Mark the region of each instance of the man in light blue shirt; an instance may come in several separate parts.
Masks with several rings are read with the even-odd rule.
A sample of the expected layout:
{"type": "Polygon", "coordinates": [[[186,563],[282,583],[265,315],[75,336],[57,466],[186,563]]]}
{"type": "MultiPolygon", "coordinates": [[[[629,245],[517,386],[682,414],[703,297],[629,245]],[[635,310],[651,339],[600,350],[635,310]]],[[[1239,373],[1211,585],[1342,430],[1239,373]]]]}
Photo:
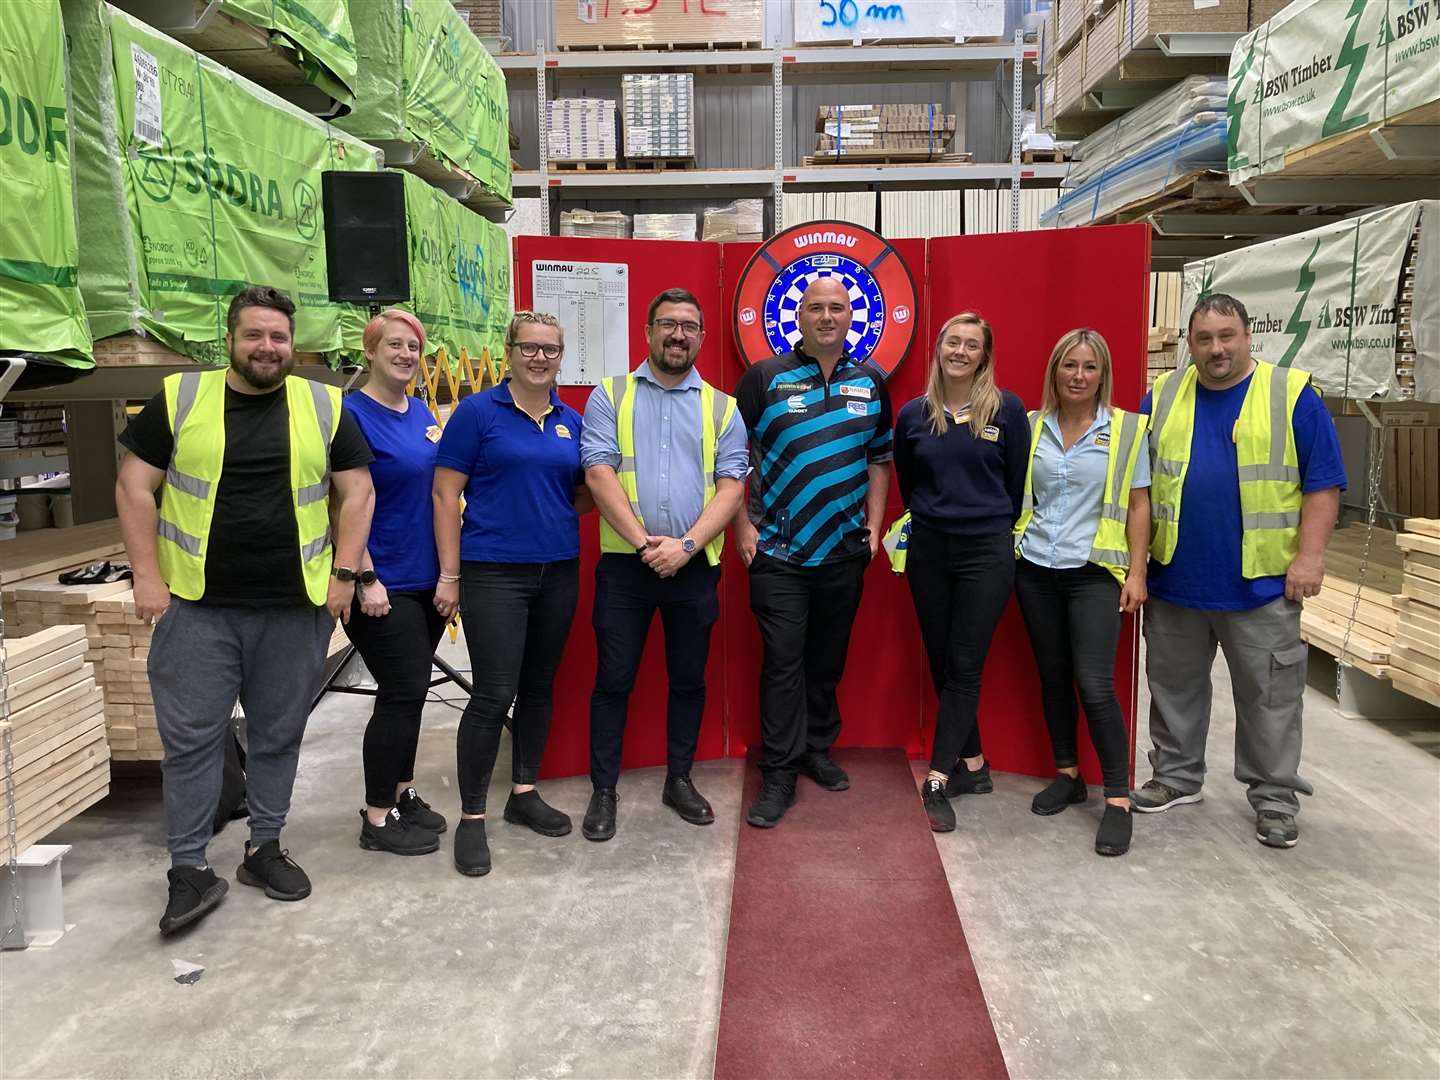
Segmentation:
{"type": "Polygon", "coordinates": [[[689,779],[705,704],[705,675],[711,630],[718,616],[719,562],[725,527],[739,506],[748,469],[747,434],[733,399],[705,383],[694,368],[704,337],[704,319],[697,299],[684,289],[668,289],[652,300],[647,313],[648,359],[629,375],[607,380],[590,394],[581,431],[581,463],[602,519],[593,614],[597,643],[597,676],[591,702],[591,775],[594,792],[581,830],[588,840],[603,841],[614,837],[618,781],[628,700],[657,608],[664,626],[669,687],[667,714],[667,772],[662,801],[693,825],[713,823],[713,810],[689,779]]]}

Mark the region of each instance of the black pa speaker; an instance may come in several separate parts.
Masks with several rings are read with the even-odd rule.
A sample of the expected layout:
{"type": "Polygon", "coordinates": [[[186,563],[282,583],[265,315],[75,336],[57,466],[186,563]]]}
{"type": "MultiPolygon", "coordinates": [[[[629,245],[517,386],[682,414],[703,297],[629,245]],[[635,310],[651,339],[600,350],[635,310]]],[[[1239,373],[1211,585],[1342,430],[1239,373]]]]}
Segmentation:
{"type": "Polygon", "coordinates": [[[359,172],[327,171],[322,174],[322,193],[329,293],[331,302],[376,305],[408,301],[411,297],[403,175],[395,172],[359,172]]]}

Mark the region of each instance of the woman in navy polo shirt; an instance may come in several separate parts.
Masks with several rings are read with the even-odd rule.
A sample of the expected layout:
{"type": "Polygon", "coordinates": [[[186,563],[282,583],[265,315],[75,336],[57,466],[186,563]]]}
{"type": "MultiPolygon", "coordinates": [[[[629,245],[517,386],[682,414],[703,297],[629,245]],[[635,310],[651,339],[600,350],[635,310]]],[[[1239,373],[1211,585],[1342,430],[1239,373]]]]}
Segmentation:
{"type": "Polygon", "coordinates": [[[356,419],[375,456],[370,469],[375,489],[374,514],[352,612],[345,630],[377,683],[376,703],[364,735],[363,752],[366,797],[360,840],[362,848],[411,855],[436,851],[447,821],[420,798],[413,787],[414,767],[423,707],[429,688],[433,654],[446,621],[436,605],[435,591],[439,569],[428,506],[439,430],[428,410],[405,392],[425,350],[425,330],[411,313],[393,309],[376,316],[364,329],[363,344],[371,375],[360,392],[346,396],[345,408],[356,419]]]}
{"type": "Polygon", "coordinates": [[[470,657],[474,690],[458,726],[457,753],[462,815],[455,834],[454,859],[459,872],[478,877],[492,868],[485,828],[486,798],[504,724],[512,703],[512,787],[503,818],[549,837],[570,833],[571,818],[542,801],[535,785],[549,730],[553,682],[576,608],[579,579],[579,513],[591,508],[580,462],[581,415],[562,403],[554,390],[563,352],[563,333],[554,315],[517,311],[507,333],[508,376],[499,386],[461,401],[447,424],[439,448],[434,484],[434,522],[441,569],[436,599],[443,612],[460,607],[470,657]],[[462,523],[459,499],[466,498],[462,523]]]}

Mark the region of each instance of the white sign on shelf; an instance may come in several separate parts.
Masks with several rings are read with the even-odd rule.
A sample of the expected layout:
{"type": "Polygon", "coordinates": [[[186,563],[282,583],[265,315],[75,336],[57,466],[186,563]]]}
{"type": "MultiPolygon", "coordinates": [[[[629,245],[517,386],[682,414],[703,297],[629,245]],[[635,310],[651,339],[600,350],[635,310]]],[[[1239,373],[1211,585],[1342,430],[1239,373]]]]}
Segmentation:
{"type": "Polygon", "coordinates": [[[546,259],[532,262],[533,297],[536,310],[557,315],[564,332],[565,352],[559,377],[560,385],[596,386],[605,377],[627,374],[630,369],[628,311],[628,264],[546,259]]]}

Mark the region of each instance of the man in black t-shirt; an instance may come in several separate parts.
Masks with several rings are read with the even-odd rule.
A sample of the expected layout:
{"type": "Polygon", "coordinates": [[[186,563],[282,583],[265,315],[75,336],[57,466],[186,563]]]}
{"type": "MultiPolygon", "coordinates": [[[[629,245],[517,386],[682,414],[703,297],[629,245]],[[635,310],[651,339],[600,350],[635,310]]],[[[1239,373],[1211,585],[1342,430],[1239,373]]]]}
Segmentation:
{"type": "Polygon", "coordinates": [[[293,377],[294,304],[275,289],[247,287],[232,300],[228,316],[230,368],[172,375],[119,439],[128,450],[115,487],[121,527],[133,570],[136,616],[154,624],[148,667],[157,725],[165,749],[164,786],[170,850],[169,901],[159,929],[165,935],[200,919],[220,902],[228,888],[205,861],[233,706],[238,696],[248,720],[247,790],[251,833],[236,878],[278,900],[301,900],[311,892],[309,878],[280,845],[309,707],[321,677],[335,618],[348,616],[373,506],[368,444],[334,389],[293,377]]]}

